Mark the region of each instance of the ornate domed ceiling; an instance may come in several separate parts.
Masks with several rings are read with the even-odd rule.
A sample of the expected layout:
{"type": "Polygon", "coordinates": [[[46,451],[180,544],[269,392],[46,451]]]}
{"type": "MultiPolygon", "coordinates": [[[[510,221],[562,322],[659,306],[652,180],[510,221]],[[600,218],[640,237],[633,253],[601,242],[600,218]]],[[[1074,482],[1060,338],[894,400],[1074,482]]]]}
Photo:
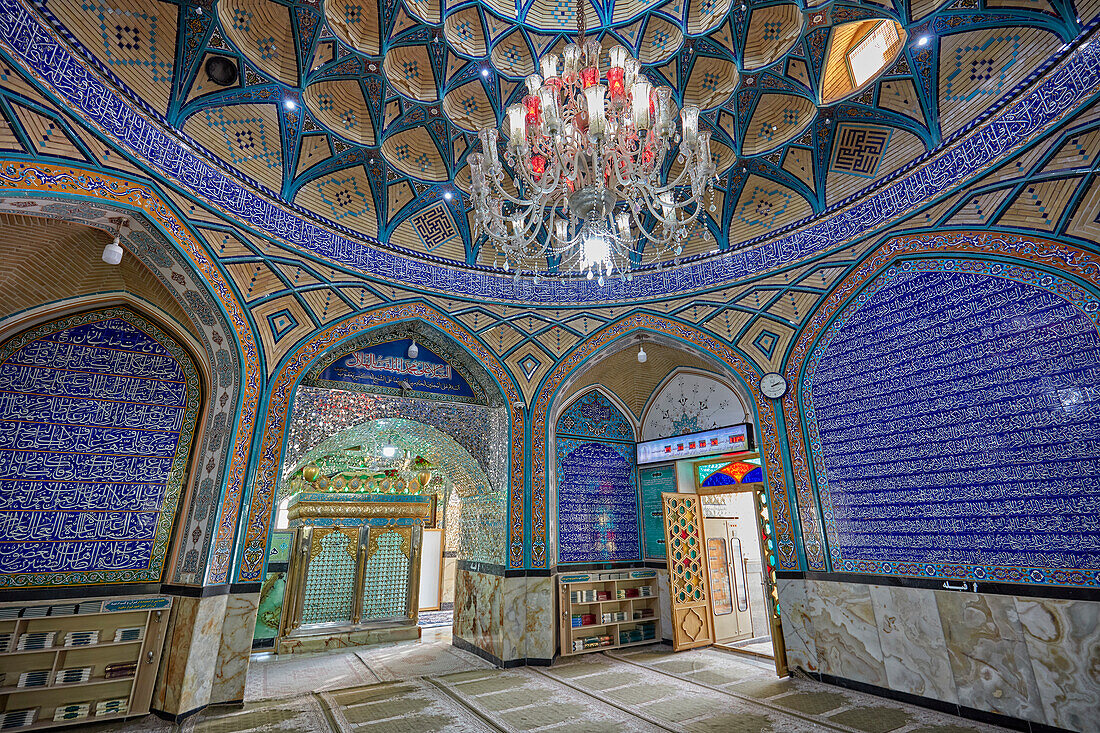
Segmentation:
{"type": "MultiPolygon", "coordinates": [[[[176,4],[151,0],[91,0],[48,4],[41,13],[122,89],[186,141],[254,187],[339,232],[425,257],[466,265],[491,265],[497,254],[471,240],[468,156],[478,148],[477,129],[501,122],[503,110],[523,94],[523,79],[546,51],[559,51],[577,32],[575,0],[298,0],[190,0],[176,4]],[[215,57],[232,58],[241,73],[226,87],[210,76],[207,62],[215,57]]],[[[798,3],[739,0],[584,0],[588,36],[631,49],[653,81],[673,87],[677,103],[702,106],[701,124],[710,129],[719,177],[713,212],[703,218],[715,239],[706,241],[700,228],[684,246],[683,257],[703,257],[770,237],[865,194],[903,168],[944,145],[1062,51],[1081,29],[1074,6],[1064,0],[918,0],[902,3],[834,2],[807,8],[798,3]],[[868,76],[853,54],[881,27],[886,64],[868,76]]]]}

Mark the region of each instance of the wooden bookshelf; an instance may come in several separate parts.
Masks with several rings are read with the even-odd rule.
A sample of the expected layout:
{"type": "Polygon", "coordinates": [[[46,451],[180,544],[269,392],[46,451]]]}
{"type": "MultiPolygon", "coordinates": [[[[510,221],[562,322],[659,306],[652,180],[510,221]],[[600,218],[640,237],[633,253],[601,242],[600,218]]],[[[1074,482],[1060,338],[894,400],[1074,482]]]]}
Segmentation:
{"type": "Polygon", "coordinates": [[[645,569],[628,569],[617,571],[603,571],[587,573],[564,573],[558,575],[559,592],[561,655],[566,656],[659,642],[661,638],[659,601],[657,593],[657,571],[645,569]],[[574,619],[581,620],[580,626],[574,619]]]}
{"type": "Polygon", "coordinates": [[[85,725],[147,714],[164,642],[172,601],[170,596],[144,595],[66,600],[0,603],[0,708],[0,715],[30,709],[37,710],[32,723],[14,727],[7,721],[3,730],[28,731],[71,725],[85,725]],[[23,635],[54,632],[52,643],[41,648],[17,649],[23,635]],[[58,708],[83,704],[90,706],[86,717],[64,720],[53,720],[58,708]],[[87,679],[68,683],[56,681],[58,671],[91,668],[87,679]],[[66,634],[98,631],[96,643],[66,645],[66,634]],[[125,700],[125,710],[96,715],[96,704],[108,701],[125,700]],[[26,673],[48,674],[46,684],[19,686],[20,676],[26,673]],[[136,664],[134,671],[107,678],[107,665],[136,664]],[[140,628],[140,638],[115,641],[116,630],[140,628]]]}

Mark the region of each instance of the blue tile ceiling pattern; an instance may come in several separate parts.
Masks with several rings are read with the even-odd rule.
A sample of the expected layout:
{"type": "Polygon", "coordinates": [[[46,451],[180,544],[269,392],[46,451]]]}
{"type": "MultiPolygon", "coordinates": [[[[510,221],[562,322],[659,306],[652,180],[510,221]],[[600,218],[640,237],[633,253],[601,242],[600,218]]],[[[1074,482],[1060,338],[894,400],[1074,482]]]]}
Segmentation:
{"type": "MultiPolygon", "coordinates": [[[[722,176],[726,205],[711,225],[719,236],[729,231],[740,189],[750,175],[769,178],[809,199],[818,220],[779,239],[774,231],[752,242],[761,246],[713,255],[604,287],[583,279],[513,280],[470,268],[478,256],[476,243],[466,242],[467,263],[459,263],[426,255],[446,232],[435,228],[425,240],[394,241],[400,223],[424,209],[442,203],[445,189],[455,195],[446,205],[461,238],[469,238],[463,191],[452,189],[475,146],[473,136],[455,127],[436,108],[393,92],[377,58],[343,51],[302,76],[300,89],[273,83],[252,72],[247,49],[226,49],[244,65],[243,87],[177,106],[170,116],[134,112],[140,102],[124,102],[98,77],[112,72],[96,59],[94,72],[52,37],[42,21],[17,0],[2,0],[0,34],[14,53],[90,120],[145,159],[154,171],[251,227],[313,253],[386,279],[473,297],[543,303],[566,303],[646,298],[715,286],[772,267],[795,261],[887,223],[995,161],[1011,145],[1041,130],[1095,88],[1100,79],[1095,42],[1067,52],[1070,57],[1049,79],[983,125],[965,130],[952,148],[932,143],[939,138],[933,116],[914,126],[913,120],[854,97],[830,112],[837,120],[870,121],[885,128],[900,127],[921,139],[935,156],[921,161],[874,196],[842,210],[826,210],[824,190],[812,190],[777,166],[781,158],[749,157],[722,176]],[[438,157],[447,168],[440,186],[438,172],[424,178],[399,168],[370,146],[344,144],[335,155],[295,177],[293,166],[282,165],[282,184],[241,188],[224,163],[179,142],[183,109],[190,116],[233,101],[300,99],[305,87],[317,80],[359,79],[365,92],[362,112],[371,116],[383,152],[401,147],[384,143],[419,127],[439,148],[438,157]],[[303,188],[341,179],[341,170],[366,164],[371,186],[345,205],[326,192],[332,211],[307,212],[277,200],[303,188]],[[390,211],[383,186],[405,179],[417,195],[399,211],[390,211]],[[379,233],[376,240],[355,222],[364,217],[378,220],[365,230],[379,233]]],[[[417,70],[429,64],[438,83],[452,89],[476,80],[495,114],[520,91],[508,92],[496,72],[483,76],[493,43],[523,38],[531,54],[549,45],[537,32],[556,22],[535,3],[521,13],[519,35],[492,32],[509,26],[478,2],[461,2],[448,9],[446,16],[401,24],[388,6],[381,8],[383,50],[418,48],[417,70]],[[450,31],[449,18],[459,14],[489,40],[483,58],[469,55],[450,31]]],[[[734,7],[720,32],[721,17],[704,28],[691,27],[677,73],[656,64],[648,70],[655,77],[671,74],[678,98],[689,99],[696,82],[702,90],[715,73],[706,60],[734,59],[751,26],[751,7],[734,7]]],[[[814,97],[776,70],[787,68],[784,60],[754,73],[705,122],[723,144],[737,151],[758,97],[772,91],[814,97]]],[[[588,23],[592,34],[621,37],[631,27],[653,28],[637,35],[652,40],[661,28],[685,29],[686,16],[672,13],[670,2],[623,15],[613,2],[596,2],[588,23]]],[[[816,59],[830,27],[879,13],[856,5],[833,5],[789,53],[816,59]]],[[[913,33],[1003,26],[1007,19],[998,15],[946,10],[913,26],[913,33]]],[[[300,41],[299,66],[306,69],[322,43],[316,11],[300,9],[288,15],[300,41]]],[[[890,78],[910,77],[926,95],[931,86],[931,55],[909,48],[890,78]]],[[[195,74],[202,44],[210,41],[208,19],[180,24],[181,44],[191,65],[175,74],[195,74]],[[202,27],[207,35],[191,38],[186,35],[202,27]]],[[[298,110],[282,111],[284,160],[296,152],[302,132],[315,123],[298,110]]],[[[836,125],[814,124],[805,143],[828,162],[836,125]]],[[[1037,13],[1027,21],[1067,40],[1078,32],[1037,13]]],[[[177,89],[187,88],[185,76],[175,79],[177,89]]],[[[1012,90],[1004,88],[996,99],[1008,99],[1012,90]]],[[[861,171],[869,170],[870,158],[859,161],[861,171]]],[[[408,150],[410,160],[425,151],[408,150]]],[[[400,65],[407,75],[412,61],[400,65]]]]}

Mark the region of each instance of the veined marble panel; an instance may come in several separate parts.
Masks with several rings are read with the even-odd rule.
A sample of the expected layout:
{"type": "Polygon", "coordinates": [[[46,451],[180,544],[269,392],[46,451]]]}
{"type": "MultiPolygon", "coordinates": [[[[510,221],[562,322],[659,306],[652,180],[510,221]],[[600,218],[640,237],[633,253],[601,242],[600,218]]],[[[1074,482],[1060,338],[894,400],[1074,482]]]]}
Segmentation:
{"type": "Polygon", "coordinates": [[[502,636],[503,642],[501,659],[505,661],[524,658],[526,654],[526,644],[525,635],[527,610],[525,597],[527,592],[527,577],[508,577],[503,579],[503,606],[502,613],[503,623],[502,636]]]}
{"type": "Polygon", "coordinates": [[[221,644],[210,695],[210,703],[236,702],[244,699],[245,683],[258,611],[259,593],[234,593],[228,595],[221,635],[221,644]]]}
{"type": "Polygon", "coordinates": [[[818,672],[817,651],[814,633],[813,618],[810,613],[806,593],[806,581],[799,579],[777,579],[777,585],[783,638],[786,649],[788,666],[792,668],[797,667],[810,672],[818,672]]]}
{"type": "Polygon", "coordinates": [[[536,659],[553,659],[555,652],[555,634],[557,613],[556,606],[555,579],[550,576],[531,576],[527,579],[527,592],[525,600],[526,616],[524,637],[526,642],[526,657],[536,659]]]}
{"type": "Polygon", "coordinates": [[[888,684],[869,586],[850,583],[807,581],[806,588],[809,615],[813,618],[814,635],[820,672],[884,687],[888,684]]]}
{"type": "Polygon", "coordinates": [[[1028,649],[1013,597],[934,591],[957,690],[959,704],[970,707],[1039,722],[1047,722],[1040,699],[1028,649]]]}
{"type": "Polygon", "coordinates": [[[499,658],[503,649],[503,577],[494,575],[471,572],[458,568],[456,572],[456,585],[453,634],[499,658]]]}
{"type": "Polygon", "coordinates": [[[870,591],[881,644],[888,685],[892,689],[942,701],[957,703],[958,699],[935,595],[930,590],[871,585],[870,591]]]}
{"type": "Polygon", "coordinates": [[[442,604],[451,603],[453,604],[455,596],[455,586],[456,558],[444,556],[442,567],[442,591],[440,599],[442,604]]]}
{"type": "Polygon", "coordinates": [[[226,612],[227,594],[203,598],[175,597],[173,609],[152,703],[154,709],[173,715],[185,713],[208,704],[222,637],[222,625],[226,612]]]}
{"type": "Polygon", "coordinates": [[[1085,601],[1061,600],[1015,597],[1015,603],[1047,723],[1075,731],[1094,729],[1100,716],[1100,603],[1085,601]]]}

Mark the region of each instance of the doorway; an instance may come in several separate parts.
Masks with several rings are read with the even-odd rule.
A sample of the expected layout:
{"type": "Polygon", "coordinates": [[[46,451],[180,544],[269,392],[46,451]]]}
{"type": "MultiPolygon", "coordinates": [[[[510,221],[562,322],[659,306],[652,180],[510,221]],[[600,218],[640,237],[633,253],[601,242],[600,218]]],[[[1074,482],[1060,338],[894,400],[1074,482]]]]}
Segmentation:
{"type": "Polygon", "coordinates": [[[740,491],[701,496],[708,577],[711,590],[711,608],[716,645],[729,647],[770,658],[774,655],[767,605],[767,586],[765,580],[760,534],[753,488],[740,491]]]}

